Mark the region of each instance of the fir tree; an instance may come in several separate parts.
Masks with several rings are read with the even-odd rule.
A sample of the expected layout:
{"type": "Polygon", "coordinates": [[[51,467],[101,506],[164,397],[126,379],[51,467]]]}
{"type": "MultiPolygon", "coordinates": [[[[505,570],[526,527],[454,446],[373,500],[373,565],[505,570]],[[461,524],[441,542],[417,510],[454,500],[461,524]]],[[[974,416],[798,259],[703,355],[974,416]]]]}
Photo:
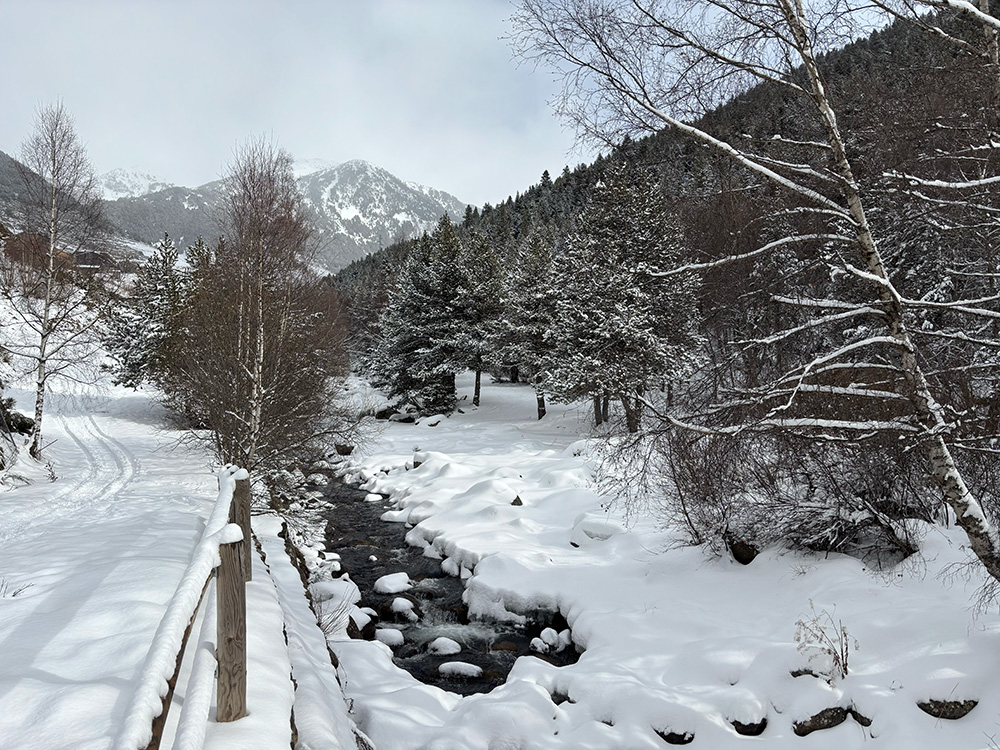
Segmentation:
{"type": "Polygon", "coordinates": [[[387,390],[389,396],[405,403],[412,403],[424,414],[453,411],[456,403],[455,376],[466,364],[459,347],[462,324],[458,298],[463,281],[462,246],[455,227],[445,214],[432,235],[425,235],[419,240],[400,273],[380,322],[382,336],[376,358],[376,381],[387,390]]]}
{"type": "Polygon", "coordinates": [[[474,406],[480,405],[481,376],[489,349],[489,335],[502,313],[502,265],[490,241],[483,233],[475,232],[469,239],[463,252],[461,282],[456,299],[458,315],[456,321],[456,346],[466,366],[475,372],[474,406]]]}
{"type": "Polygon", "coordinates": [[[679,231],[668,212],[664,197],[653,176],[642,170],[618,166],[611,169],[596,189],[580,220],[579,229],[568,236],[564,250],[557,257],[554,278],[555,309],[551,345],[545,368],[547,388],[565,401],[590,396],[595,398],[595,420],[599,425],[603,418],[603,406],[598,410],[596,399],[615,398],[622,403],[629,432],[639,430],[640,400],[647,388],[670,378],[685,376],[693,368],[698,341],[694,279],[681,276],[667,280],[657,277],[657,271],[675,266],[684,253],[679,231]]]}
{"type": "Polygon", "coordinates": [[[525,375],[534,382],[539,420],[546,414],[543,367],[550,348],[549,339],[554,317],[554,300],[552,286],[552,250],[555,240],[552,230],[538,229],[530,234],[515,255],[514,267],[505,284],[502,299],[504,314],[492,328],[489,345],[492,352],[491,364],[525,375]]]}
{"type": "Polygon", "coordinates": [[[178,353],[179,339],[185,292],[185,278],[178,267],[179,253],[173,241],[165,234],[163,239],[154,245],[153,252],[141,265],[130,295],[109,312],[109,334],[105,344],[118,363],[115,373],[116,382],[133,388],[146,381],[162,386],[178,353]]]}

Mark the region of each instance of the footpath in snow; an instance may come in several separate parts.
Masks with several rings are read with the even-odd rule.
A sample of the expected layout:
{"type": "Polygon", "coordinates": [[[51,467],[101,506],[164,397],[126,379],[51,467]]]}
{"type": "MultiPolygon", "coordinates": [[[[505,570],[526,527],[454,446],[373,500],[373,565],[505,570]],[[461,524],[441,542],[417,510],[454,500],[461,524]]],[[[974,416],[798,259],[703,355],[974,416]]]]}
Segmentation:
{"type": "MultiPolygon", "coordinates": [[[[31,484],[22,484],[9,474],[0,497],[0,579],[5,590],[0,606],[0,748],[107,748],[124,717],[137,676],[165,608],[174,592],[217,493],[216,480],[203,453],[175,443],[180,433],[163,430],[164,416],[147,396],[128,392],[75,389],[75,393],[53,392],[48,397],[45,425],[45,467],[24,459],[15,467],[31,484]]],[[[27,392],[13,392],[20,404],[31,403],[27,392]]]]}
{"type": "Polygon", "coordinates": [[[487,386],[479,410],[468,406],[471,380],[460,380],[465,413],[386,426],[374,451],[355,462],[352,478],[394,503],[383,520],[407,525],[409,542],[467,581],[466,601],[473,617],[518,620],[537,611],[559,611],[570,625],[574,644],[582,653],[578,663],[558,668],[532,655],[519,658],[505,683],[488,694],[463,697],[420,683],[392,663],[391,633],[371,642],[332,636],[358,722],[380,750],[493,750],[500,748],[651,750],[677,744],[721,750],[762,743],[769,748],[995,749],[1000,743],[1000,631],[995,610],[977,617],[971,610],[982,576],[974,566],[966,577],[948,574],[968,559],[960,531],[927,527],[921,554],[890,570],[872,571],[855,558],[764,550],[749,567],[682,545],[652,517],[626,523],[622,509],[592,489],[593,447],[586,439],[589,415],[583,409],[556,407],[538,423],[531,389],[510,385],[487,386]],[[934,718],[917,706],[932,700],[977,706],[962,719],[934,718]],[[831,677],[831,653],[819,641],[850,647],[847,677],[831,677]]]}
{"type": "MultiPolygon", "coordinates": [[[[178,442],[184,433],[168,428],[166,416],[148,395],[115,388],[76,389],[71,393],[52,392],[47,403],[45,465],[22,459],[0,490],[0,747],[4,750],[103,750],[119,745],[131,709],[147,714],[150,706],[134,705],[140,678],[160,623],[199,541],[219,491],[208,455],[196,446],[178,442]]],[[[248,586],[248,717],[229,724],[215,724],[212,671],[211,644],[198,641],[209,606],[203,605],[195,622],[161,747],[225,749],[288,748],[292,740],[292,698],[302,699],[299,733],[300,748],[354,748],[350,722],[322,636],[311,614],[296,570],[290,564],[274,518],[260,517],[254,524],[267,560],[254,556],[253,580],[248,586]],[[194,704],[203,705],[203,714],[175,738],[179,717],[194,704]],[[188,680],[194,663],[208,664],[209,686],[188,680]],[[295,694],[292,673],[304,689],[295,694]]],[[[27,392],[13,392],[20,404],[31,403],[27,392]]]]}

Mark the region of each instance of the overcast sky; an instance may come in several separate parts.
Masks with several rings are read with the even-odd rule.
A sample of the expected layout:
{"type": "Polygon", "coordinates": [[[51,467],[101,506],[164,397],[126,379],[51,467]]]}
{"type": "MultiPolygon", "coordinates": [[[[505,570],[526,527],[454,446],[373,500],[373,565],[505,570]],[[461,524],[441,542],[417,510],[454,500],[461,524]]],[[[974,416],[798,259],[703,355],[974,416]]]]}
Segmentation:
{"type": "Polygon", "coordinates": [[[0,0],[4,30],[0,51],[0,149],[14,156],[32,127],[36,106],[62,98],[99,174],[117,167],[138,168],[174,184],[194,186],[219,178],[236,144],[253,135],[267,135],[299,159],[365,159],[401,177],[447,191],[473,204],[495,203],[537,181],[546,168],[556,177],[563,166],[592,160],[592,154],[573,149],[574,138],[553,116],[548,104],[556,89],[548,74],[516,63],[505,40],[512,8],[508,0],[35,0],[0,0]]]}

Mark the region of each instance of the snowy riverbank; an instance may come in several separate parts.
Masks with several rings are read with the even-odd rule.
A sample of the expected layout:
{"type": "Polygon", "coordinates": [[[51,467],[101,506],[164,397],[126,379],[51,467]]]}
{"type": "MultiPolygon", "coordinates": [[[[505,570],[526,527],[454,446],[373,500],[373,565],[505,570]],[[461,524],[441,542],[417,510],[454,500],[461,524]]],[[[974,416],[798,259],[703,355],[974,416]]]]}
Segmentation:
{"type": "MultiPolygon", "coordinates": [[[[382,750],[508,748],[658,748],[693,737],[692,746],[723,750],[763,741],[771,748],[989,748],[1000,731],[1000,688],[994,678],[1000,663],[1000,633],[995,610],[976,618],[971,611],[981,574],[949,575],[967,559],[961,532],[928,527],[921,555],[892,570],[873,572],[856,559],[765,550],[749,567],[709,556],[699,548],[675,547],[670,531],[643,517],[630,524],[591,487],[587,413],[561,406],[537,423],[530,388],[496,384],[485,388],[482,407],[444,418],[387,425],[375,450],[357,463],[355,473],[366,489],[388,495],[396,506],[385,519],[413,525],[407,537],[454,573],[468,577],[467,599],[472,615],[516,619],[534,610],[558,610],[571,625],[574,644],[583,651],[579,663],[558,669],[535,657],[519,658],[505,684],[488,694],[463,698],[422,684],[392,664],[390,646],[341,638],[332,644],[342,664],[346,690],[361,726],[382,750]],[[847,678],[827,680],[808,673],[830,672],[830,654],[818,644],[824,634],[849,649],[847,678]],[[916,704],[932,701],[980,701],[964,719],[930,717],[916,704]],[[839,725],[800,736],[817,714],[839,725]],[[757,741],[740,734],[761,731],[757,741]]],[[[464,395],[471,382],[460,380],[464,395]]]]}
{"type": "MultiPolygon", "coordinates": [[[[971,612],[980,574],[950,575],[966,557],[960,532],[928,527],[921,554],[893,570],[874,573],[852,558],[765,550],[749,567],[674,544],[671,533],[645,517],[626,524],[619,509],[592,489],[588,413],[557,406],[539,423],[529,388],[489,384],[480,408],[415,424],[388,423],[367,456],[356,459],[352,471],[370,490],[390,497],[386,521],[411,525],[407,537],[467,583],[470,614],[513,621],[541,610],[561,613],[581,654],[578,663],[558,668],[535,656],[519,657],[505,683],[486,694],[464,697],[422,684],[393,664],[391,646],[334,635],[332,642],[354,718],[381,750],[509,748],[639,750],[691,739],[691,746],[725,750],[760,741],[772,748],[995,748],[1000,731],[999,630],[995,611],[976,617],[971,612]],[[807,647],[825,633],[836,647],[849,646],[847,677],[827,682],[829,652],[807,647]],[[977,706],[962,719],[933,718],[917,706],[932,700],[977,706]],[[805,722],[818,715],[841,724],[800,737],[805,722]]],[[[31,483],[0,493],[0,748],[107,748],[123,717],[145,655],[217,492],[208,457],[165,427],[163,412],[144,394],[109,388],[53,394],[48,432],[53,482],[46,466],[21,462],[31,483]]],[[[293,696],[300,738],[320,747],[350,746],[349,726],[336,678],[273,519],[254,522],[268,560],[254,572],[251,624],[270,629],[251,638],[251,716],[228,727],[208,726],[208,748],[286,747],[291,733],[287,708],[293,696]]],[[[175,708],[186,699],[181,685],[175,708]]]]}

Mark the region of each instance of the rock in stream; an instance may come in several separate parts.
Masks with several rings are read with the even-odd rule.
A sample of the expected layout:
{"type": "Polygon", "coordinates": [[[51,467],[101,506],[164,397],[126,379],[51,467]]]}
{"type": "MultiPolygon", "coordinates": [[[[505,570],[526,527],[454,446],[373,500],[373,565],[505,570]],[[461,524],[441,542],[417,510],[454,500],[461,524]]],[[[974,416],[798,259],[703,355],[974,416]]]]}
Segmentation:
{"type": "Polygon", "coordinates": [[[558,666],[574,663],[580,657],[571,643],[567,624],[561,614],[542,615],[524,627],[484,621],[470,621],[462,596],[465,583],[441,570],[440,561],[424,556],[421,550],[405,543],[405,524],[382,522],[381,515],[394,506],[383,498],[337,481],[313,488],[322,491],[326,499],[326,548],[340,556],[342,568],[361,591],[362,601],[357,605],[375,617],[363,632],[393,647],[394,661],[419,680],[462,695],[487,692],[504,682],[517,657],[542,658],[558,666]]]}

